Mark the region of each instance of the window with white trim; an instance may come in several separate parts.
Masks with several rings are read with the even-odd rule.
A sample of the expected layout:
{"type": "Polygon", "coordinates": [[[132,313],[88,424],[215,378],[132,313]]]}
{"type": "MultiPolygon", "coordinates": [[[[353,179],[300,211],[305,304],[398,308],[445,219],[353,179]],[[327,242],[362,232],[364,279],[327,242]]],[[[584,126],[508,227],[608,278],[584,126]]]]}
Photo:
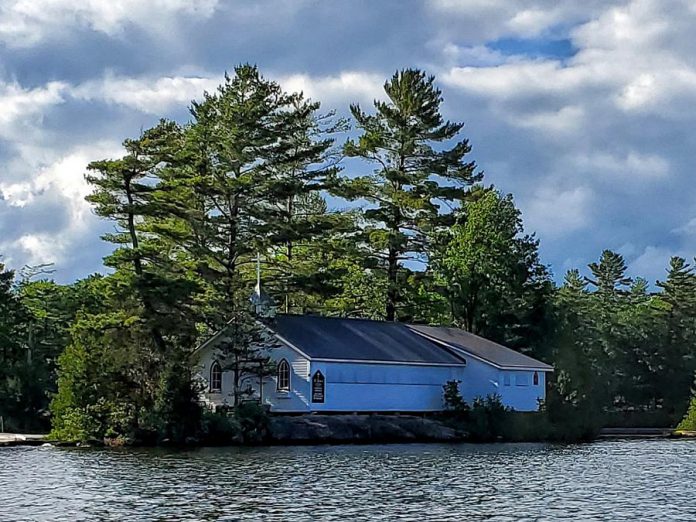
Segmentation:
{"type": "Polygon", "coordinates": [[[221,392],[222,384],[222,371],[219,362],[216,361],[215,360],[211,366],[210,373],[210,392],[221,392]]]}
{"type": "Polygon", "coordinates": [[[290,391],[290,366],[287,360],[283,359],[278,363],[277,372],[277,391],[290,391]]]}

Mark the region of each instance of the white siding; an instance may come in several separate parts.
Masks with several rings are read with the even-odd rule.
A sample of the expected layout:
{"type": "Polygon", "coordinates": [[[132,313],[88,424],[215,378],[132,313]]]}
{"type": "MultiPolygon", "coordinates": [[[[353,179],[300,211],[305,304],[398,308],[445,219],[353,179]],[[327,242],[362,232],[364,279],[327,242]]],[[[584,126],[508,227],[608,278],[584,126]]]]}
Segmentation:
{"type": "MultiPolygon", "coordinates": [[[[271,357],[277,361],[285,359],[289,362],[291,368],[290,385],[290,392],[277,391],[277,379],[275,375],[265,378],[263,384],[263,403],[269,405],[272,411],[303,412],[309,410],[309,361],[298,353],[288,347],[282,346],[271,350],[271,357]]],[[[209,388],[210,368],[219,355],[214,347],[209,347],[202,350],[198,357],[198,361],[195,366],[198,377],[203,384],[202,400],[212,406],[234,405],[233,382],[233,376],[231,371],[223,371],[222,378],[222,388],[220,393],[210,393],[209,388]]],[[[259,398],[261,392],[257,377],[251,377],[248,382],[254,391],[254,397],[259,398]]],[[[221,361],[223,368],[225,363],[221,361]]]]}
{"type": "MultiPolygon", "coordinates": [[[[208,405],[218,407],[216,406],[232,405],[234,401],[233,394],[233,385],[231,372],[222,371],[222,384],[220,393],[212,393],[209,389],[210,370],[214,361],[219,359],[219,355],[213,347],[207,347],[198,354],[198,361],[194,364],[194,369],[197,379],[201,384],[203,389],[201,398],[208,405]]],[[[224,368],[223,360],[219,361],[224,368]]]]}
{"type": "Polygon", "coordinates": [[[264,403],[271,407],[271,411],[278,412],[309,412],[310,387],[309,382],[309,360],[304,357],[294,350],[286,346],[282,346],[271,350],[271,357],[277,362],[285,358],[289,363],[291,368],[290,385],[290,392],[276,391],[277,379],[275,375],[264,380],[264,403]]]}

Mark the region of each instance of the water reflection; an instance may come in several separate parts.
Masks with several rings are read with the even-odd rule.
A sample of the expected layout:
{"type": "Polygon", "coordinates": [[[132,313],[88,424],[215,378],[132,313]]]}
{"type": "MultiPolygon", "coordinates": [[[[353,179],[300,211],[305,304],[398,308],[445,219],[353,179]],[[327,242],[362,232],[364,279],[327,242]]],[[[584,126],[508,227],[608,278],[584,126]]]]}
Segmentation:
{"type": "Polygon", "coordinates": [[[696,501],[691,498],[696,474],[695,441],[607,441],[585,445],[502,444],[498,445],[394,445],[255,448],[211,448],[192,451],[64,448],[0,448],[0,521],[153,520],[515,520],[696,520],[696,501]]]}

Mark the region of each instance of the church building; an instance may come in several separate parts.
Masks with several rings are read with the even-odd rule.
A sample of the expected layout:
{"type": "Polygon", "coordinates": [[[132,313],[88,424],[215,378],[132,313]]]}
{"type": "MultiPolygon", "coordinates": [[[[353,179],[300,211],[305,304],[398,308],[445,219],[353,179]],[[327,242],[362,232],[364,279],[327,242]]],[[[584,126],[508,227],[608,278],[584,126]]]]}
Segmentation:
{"type": "MultiPolygon", "coordinates": [[[[266,351],[275,364],[273,374],[262,377],[249,375],[245,379],[245,386],[252,391],[252,397],[270,408],[272,413],[353,412],[433,412],[444,410],[443,387],[448,381],[457,380],[462,397],[470,404],[477,397],[500,396],[503,404],[517,411],[536,411],[545,399],[547,373],[553,371],[552,367],[519,352],[457,328],[417,325],[360,319],[323,317],[311,315],[272,314],[258,321],[273,342],[266,351]]],[[[224,329],[196,349],[193,355],[194,363],[204,387],[203,400],[212,407],[234,405],[234,378],[218,347],[225,337],[224,329]]],[[[263,298],[258,285],[255,303],[258,309],[263,298]]]]}

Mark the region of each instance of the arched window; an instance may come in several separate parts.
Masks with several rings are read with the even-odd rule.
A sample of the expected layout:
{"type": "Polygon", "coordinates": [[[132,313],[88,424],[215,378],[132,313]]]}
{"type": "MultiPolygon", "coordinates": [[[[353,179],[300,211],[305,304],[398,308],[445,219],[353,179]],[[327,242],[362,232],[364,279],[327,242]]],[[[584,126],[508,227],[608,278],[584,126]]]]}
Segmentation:
{"type": "Polygon", "coordinates": [[[222,372],[221,367],[218,361],[214,361],[211,367],[210,372],[210,392],[220,392],[222,387],[222,372]]]}
{"type": "Polygon", "coordinates": [[[539,385],[539,377],[537,372],[534,372],[533,377],[533,385],[539,385]]]}
{"type": "Polygon", "coordinates": [[[278,363],[277,372],[277,391],[290,391],[290,366],[287,360],[283,359],[278,363]]]}
{"type": "Polygon", "coordinates": [[[325,403],[325,379],[323,375],[319,370],[314,375],[312,379],[312,402],[317,403],[325,403]]]}

